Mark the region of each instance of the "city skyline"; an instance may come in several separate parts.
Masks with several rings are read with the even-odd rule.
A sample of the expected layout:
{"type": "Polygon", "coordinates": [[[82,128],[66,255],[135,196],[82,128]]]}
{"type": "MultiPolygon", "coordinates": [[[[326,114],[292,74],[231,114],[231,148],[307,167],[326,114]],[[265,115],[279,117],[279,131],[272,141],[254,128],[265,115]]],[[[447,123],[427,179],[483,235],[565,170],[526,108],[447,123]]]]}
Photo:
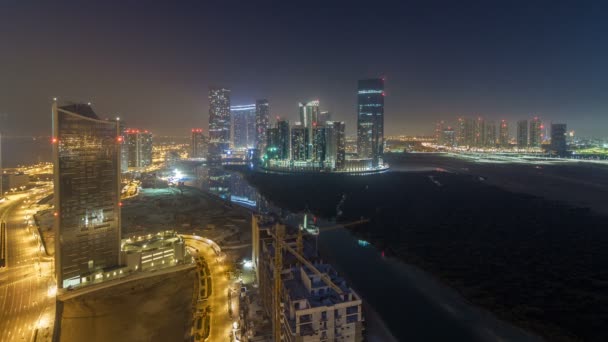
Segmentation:
{"type": "MultiPolygon", "coordinates": [[[[262,6],[255,20],[248,14],[248,4],[237,11],[219,6],[212,15],[194,9],[205,5],[190,4],[169,10],[152,5],[144,14],[133,5],[113,3],[79,6],[40,4],[34,9],[22,4],[5,5],[1,25],[8,27],[0,36],[5,53],[0,57],[0,65],[11,65],[0,86],[0,126],[17,135],[49,135],[50,128],[43,118],[53,97],[78,102],[93,102],[101,113],[124,116],[133,127],[145,126],[161,135],[181,135],[184,127],[208,127],[207,89],[215,84],[232,88],[232,102],[244,105],[265,97],[272,105],[273,113],[292,120],[298,115],[293,106],[303,99],[319,99],[335,120],[348,122],[357,116],[356,98],[352,95],[356,80],[371,77],[386,76],[386,135],[428,133],[428,123],[454,116],[481,115],[497,122],[503,118],[512,122],[524,117],[550,117],[555,122],[565,122],[583,136],[604,136],[608,107],[600,85],[607,72],[602,63],[608,52],[597,32],[605,32],[606,24],[601,17],[603,4],[574,6],[555,2],[540,2],[530,6],[476,4],[470,8],[460,4],[426,5],[391,5],[366,12],[354,6],[331,4],[315,6],[320,25],[304,30],[286,25],[307,11],[294,11],[292,5],[262,6]],[[378,55],[375,50],[352,54],[357,38],[374,39],[379,50],[392,52],[378,55]],[[253,38],[265,39],[267,48],[250,58],[240,58],[244,49],[251,46],[253,38]],[[314,41],[318,51],[331,52],[296,54],[292,48],[301,40],[314,41]],[[216,24],[232,15],[236,28],[220,35],[216,24]],[[183,42],[196,35],[201,35],[201,46],[217,46],[213,53],[183,42]],[[145,23],[181,23],[182,27],[175,25],[144,25],[152,31],[143,31],[129,23],[139,21],[145,23]],[[77,44],[82,44],[78,51],[82,58],[75,59],[63,58],[77,44]],[[81,25],[77,36],[63,21],[81,25]],[[266,27],[259,18],[282,18],[266,27]],[[453,28],[449,33],[434,25],[441,22],[453,28]],[[50,57],[43,63],[33,63],[40,54],[50,57]],[[125,41],[138,41],[138,49],[125,45],[125,41]],[[116,28],[109,28],[105,22],[114,22],[116,28]],[[113,54],[102,53],[102,46],[113,54]],[[402,14],[411,20],[400,20],[402,14]],[[246,25],[250,32],[240,30],[246,25]]],[[[356,128],[350,125],[346,134],[352,135],[356,128]]]]}

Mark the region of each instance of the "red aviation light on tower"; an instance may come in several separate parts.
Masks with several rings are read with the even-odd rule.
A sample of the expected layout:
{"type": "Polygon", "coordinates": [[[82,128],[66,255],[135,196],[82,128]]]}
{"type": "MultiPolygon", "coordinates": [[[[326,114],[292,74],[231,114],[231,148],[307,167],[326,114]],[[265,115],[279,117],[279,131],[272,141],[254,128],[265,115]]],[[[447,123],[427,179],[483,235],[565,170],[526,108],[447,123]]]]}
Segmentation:
{"type": "Polygon", "coordinates": [[[122,136],[118,136],[117,138],[117,142],[119,142],[119,143],[123,141],[123,137],[122,136]]]}
{"type": "Polygon", "coordinates": [[[54,136],[51,140],[52,145],[53,144],[56,144],[58,141],[59,140],[55,137],[54,136]]]}

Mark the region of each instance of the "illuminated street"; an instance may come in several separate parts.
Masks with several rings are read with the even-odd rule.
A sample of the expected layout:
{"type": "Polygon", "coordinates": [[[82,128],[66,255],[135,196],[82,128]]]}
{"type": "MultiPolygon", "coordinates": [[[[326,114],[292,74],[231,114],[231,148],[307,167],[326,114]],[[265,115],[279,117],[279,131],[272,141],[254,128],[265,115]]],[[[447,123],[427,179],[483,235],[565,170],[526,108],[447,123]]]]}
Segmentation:
{"type": "Polygon", "coordinates": [[[0,205],[0,217],[7,225],[7,267],[0,270],[0,306],[0,341],[50,341],[52,336],[52,323],[54,316],[54,293],[52,279],[52,258],[44,257],[37,237],[28,226],[24,218],[31,214],[24,205],[26,198],[26,194],[16,194],[0,205]]]}
{"type": "Polygon", "coordinates": [[[223,262],[218,261],[218,257],[212,248],[206,243],[192,239],[187,239],[186,242],[188,246],[198,249],[200,256],[206,260],[210,269],[213,287],[211,295],[203,306],[209,305],[211,309],[211,317],[210,332],[208,341],[224,341],[229,340],[232,330],[233,322],[238,319],[238,292],[234,292],[235,297],[232,301],[232,319],[229,315],[229,309],[228,292],[231,286],[236,291],[237,288],[235,284],[231,284],[227,275],[228,267],[223,262]]]}

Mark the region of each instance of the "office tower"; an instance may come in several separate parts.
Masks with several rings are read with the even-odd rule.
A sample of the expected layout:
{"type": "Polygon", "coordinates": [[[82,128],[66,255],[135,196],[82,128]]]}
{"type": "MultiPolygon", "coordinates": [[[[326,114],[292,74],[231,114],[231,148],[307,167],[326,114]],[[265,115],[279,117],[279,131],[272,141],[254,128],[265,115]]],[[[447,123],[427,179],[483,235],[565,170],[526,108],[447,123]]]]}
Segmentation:
{"type": "Polygon", "coordinates": [[[496,146],[497,139],[496,132],[496,125],[495,121],[487,121],[485,127],[485,136],[484,147],[493,148],[496,146]]]}
{"type": "Polygon", "coordinates": [[[333,165],[333,169],[339,170],[344,168],[345,158],[345,126],[344,122],[334,121],[327,121],[325,126],[326,146],[326,152],[325,161],[333,165]]]}
{"type": "Polygon", "coordinates": [[[567,124],[551,124],[551,152],[556,155],[563,156],[566,154],[567,146],[566,142],[567,130],[567,124]]]}
{"type": "Polygon", "coordinates": [[[522,148],[526,148],[528,145],[528,121],[526,120],[521,120],[517,122],[517,147],[521,149],[522,148]]]}
{"type": "Polygon", "coordinates": [[[457,142],[458,146],[465,147],[474,147],[476,140],[475,130],[476,126],[476,121],[471,118],[462,118],[462,117],[458,119],[458,132],[456,133],[457,137],[457,142]]]}
{"type": "Polygon", "coordinates": [[[312,159],[317,162],[324,162],[326,159],[326,127],[322,125],[316,124],[312,127],[313,133],[313,144],[312,159]]]}
{"type": "Polygon", "coordinates": [[[152,163],[152,133],[146,130],[128,129],[125,132],[125,141],[128,157],[127,159],[129,168],[144,168],[150,166],[152,163]]]}
{"type": "Polygon", "coordinates": [[[313,136],[313,127],[318,124],[319,114],[319,100],[315,100],[307,103],[299,103],[299,109],[300,121],[302,125],[307,131],[309,145],[307,147],[306,151],[306,155],[307,159],[312,159],[313,147],[312,148],[313,136]]]}
{"type": "Polygon", "coordinates": [[[506,120],[501,120],[499,131],[499,145],[502,147],[507,147],[509,144],[509,129],[508,124],[506,120]]]}
{"type": "Polygon", "coordinates": [[[208,149],[205,136],[203,134],[203,130],[200,128],[195,128],[190,131],[192,132],[190,148],[190,158],[205,158],[207,155],[207,149],[208,149]]]}
{"type": "Polygon", "coordinates": [[[231,136],[230,135],[231,129],[230,106],[230,90],[225,88],[216,88],[212,87],[209,91],[209,154],[215,158],[219,157],[225,151],[229,149],[231,136]]]}
{"type": "Polygon", "coordinates": [[[307,158],[308,138],[307,129],[299,122],[291,127],[291,156],[292,160],[301,161],[305,161],[307,158]]]}
{"type": "Polygon", "coordinates": [[[54,192],[55,228],[55,269],[58,288],[63,288],[89,280],[93,272],[121,265],[120,254],[121,231],[119,198],[120,194],[120,135],[118,122],[100,120],[90,106],[85,104],[77,104],[60,107],[55,102],[52,107],[54,176],[54,192]]]}
{"type": "Polygon", "coordinates": [[[360,158],[371,158],[373,167],[382,164],[384,145],[384,79],[367,79],[358,81],[358,109],[357,132],[357,144],[358,154],[360,158]]]}
{"type": "Polygon", "coordinates": [[[327,121],[331,121],[331,112],[327,111],[321,111],[318,119],[319,124],[324,125],[327,121]]]}
{"type": "Polygon", "coordinates": [[[231,115],[233,122],[233,144],[234,148],[252,148],[255,144],[256,116],[256,104],[251,104],[249,105],[231,106],[231,115]]]}
{"type": "Polygon", "coordinates": [[[478,147],[482,147],[485,145],[486,139],[486,134],[485,121],[482,117],[478,117],[476,121],[475,120],[474,133],[474,146],[478,147]]]}
{"type": "Polygon", "coordinates": [[[442,145],[449,147],[454,147],[456,143],[455,138],[455,132],[453,128],[451,127],[446,127],[441,133],[441,139],[442,145]]]}
{"type": "Polygon", "coordinates": [[[442,120],[435,122],[435,135],[434,133],[435,143],[438,145],[442,145],[443,143],[443,136],[444,126],[445,122],[442,120]]]}
{"type": "Polygon", "coordinates": [[[278,159],[282,160],[286,160],[290,158],[290,132],[289,121],[283,120],[277,120],[277,128],[278,140],[277,144],[278,152],[278,159]]]}
{"type": "Polygon", "coordinates": [[[262,154],[265,150],[267,139],[267,130],[269,127],[270,109],[268,101],[264,99],[256,100],[256,104],[255,137],[255,148],[257,148],[262,154]]]}
{"type": "Polygon", "coordinates": [[[538,117],[534,117],[530,122],[529,127],[529,146],[532,147],[540,147],[542,140],[543,137],[542,130],[544,128],[541,121],[538,117]]]}

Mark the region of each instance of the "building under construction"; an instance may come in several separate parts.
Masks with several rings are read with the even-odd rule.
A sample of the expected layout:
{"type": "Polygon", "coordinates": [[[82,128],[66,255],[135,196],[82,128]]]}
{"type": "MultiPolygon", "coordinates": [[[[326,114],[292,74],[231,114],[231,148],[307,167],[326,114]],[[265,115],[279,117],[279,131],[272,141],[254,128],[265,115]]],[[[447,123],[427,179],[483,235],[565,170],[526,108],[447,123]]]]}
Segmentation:
{"type": "Polygon", "coordinates": [[[363,331],[362,300],[346,283],[329,264],[324,263],[316,254],[314,244],[304,240],[302,229],[295,228],[291,231],[285,231],[285,226],[267,221],[261,216],[256,215],[252,218],[253,262],[255,268],[264,310],[272,318],[274,341],[363,341],[363,331]]]}

